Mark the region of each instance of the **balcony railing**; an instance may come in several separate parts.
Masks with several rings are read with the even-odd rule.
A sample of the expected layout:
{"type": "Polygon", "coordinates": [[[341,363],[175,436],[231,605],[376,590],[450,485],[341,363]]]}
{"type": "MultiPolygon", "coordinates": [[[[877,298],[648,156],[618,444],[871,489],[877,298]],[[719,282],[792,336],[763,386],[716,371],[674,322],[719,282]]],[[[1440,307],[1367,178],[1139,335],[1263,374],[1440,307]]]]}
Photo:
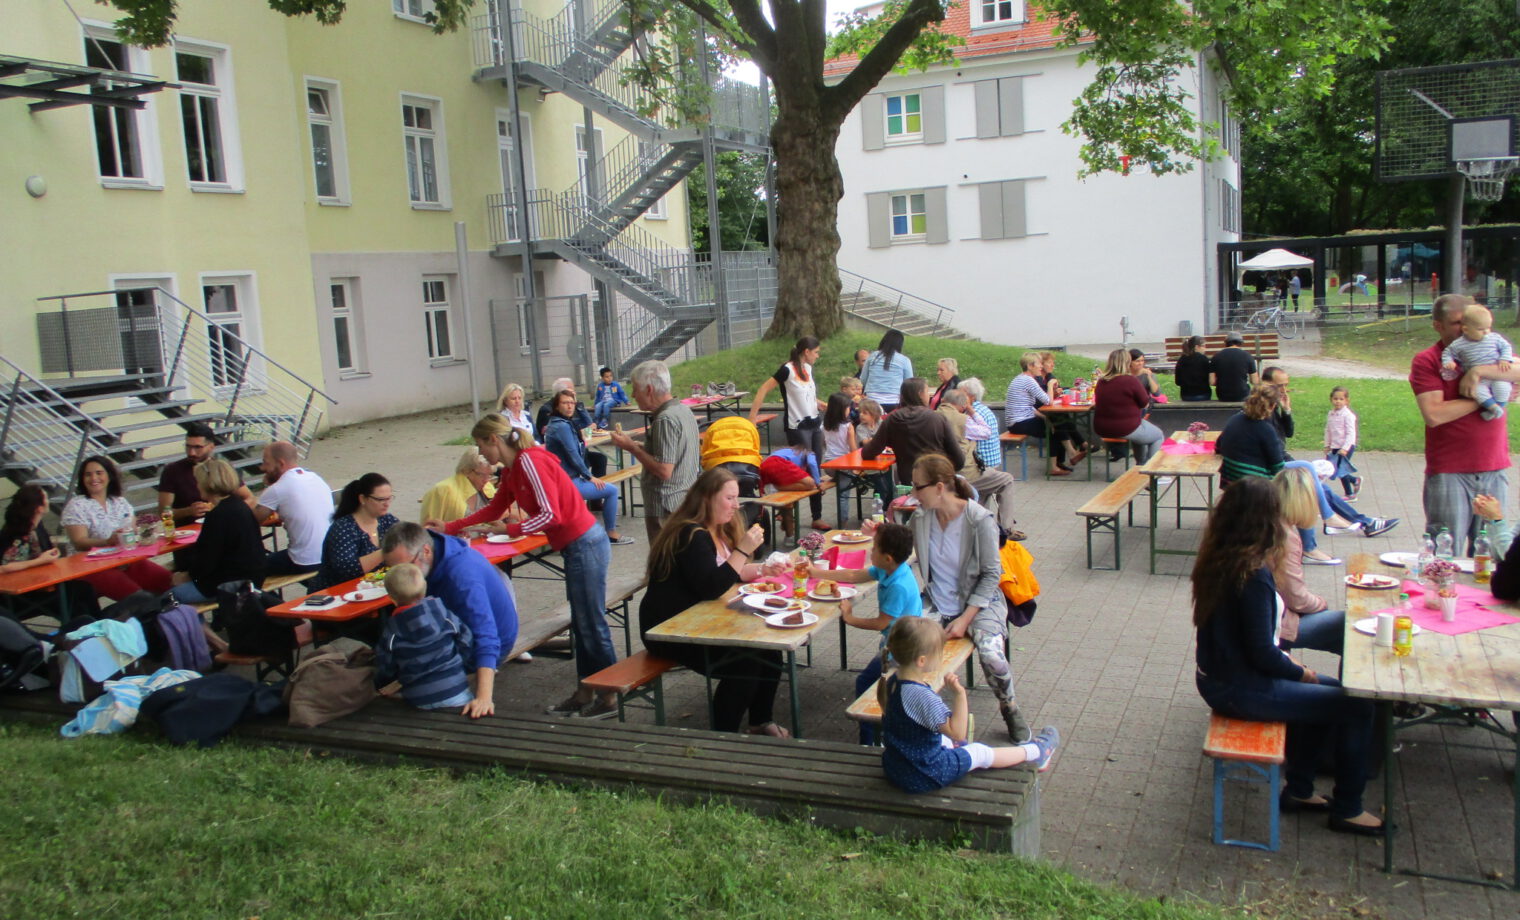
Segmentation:
{"type": "Polygon", "coordinates": [[[895,326],[899,320],[910,316],[931,322],[936,327],[952,326],[955,310],[840,268],[838,272],[841,282],[841,295],[860,294],[890,306],[893,311],[885,321],[888,326],[895,326]]]}
{"type": "Polygon", "coordinates": [[[87,417],[68,399],[6,358],[0,355],[0,372],[7,378],[0,398],[4,415],[0,419],[0,462],[27,471],[34,481],[55,493],[70,490],[74,479],[74,472],[85,456],[108,453],[104,442],[113,436],[98,423],[87,417]]]}

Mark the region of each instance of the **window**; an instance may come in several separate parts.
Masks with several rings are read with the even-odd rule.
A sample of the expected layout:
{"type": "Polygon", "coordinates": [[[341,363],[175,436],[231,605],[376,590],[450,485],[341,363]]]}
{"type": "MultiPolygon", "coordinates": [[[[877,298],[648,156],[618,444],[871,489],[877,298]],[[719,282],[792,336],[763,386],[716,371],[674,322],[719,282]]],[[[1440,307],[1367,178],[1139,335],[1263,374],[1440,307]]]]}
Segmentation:
{"type": "Polygon", "coordinates": [[[332,278],[329,284],[329,299],[333,324],[336,363],[340,373],[349,374],[363,373],[363,366],[358,322],[358,305],[356,301],[358,282],[356,278],[332,278]]]}
{"type": "Polygon", "coordinates": [[[1023,0],[972,0],[972,27],[1000,25],[1014,23],[1022,23],[1025,19],[1023,0]]]}
{"type": "Polygon", "coordinates": [[[448,292],[446,278],[424,278],[422,282],[423,308],[429,359],[453,359],[450,333],[448,292]]]}
{"type": "Polygon", "coordinates": [[[392,0],[393,11],[397,17],[426,23],[426,17],[434,11],[434,5],[432,0],[392,0]]]}
{"type": "Polygon", "coordinates": [[[981,227],[980,238],[986,240],[1022,238],[1028,235],[1027,230],[1025,188],[1027,180],[1009,180],[977,184],[981,227]]]}
{"type": "Polygon", "coordinates": [[[601,129],[594,129],[588,134],[585,125],[577,125],[575,131],[578,181],[582,195],[589,199],[604,200],[606,196],[605,178],[601,170],[601,163],[603,148],[601,129]]]}
{"type": "MultiPolygon", "coordinates": [[[[155,136],[150,103],[143,109],[111,105],[92,106],[92,117],[99,173],[106,185],[117,187],[158,187],[162,181],[157,160],[157,148],[146,143],[155,136]]],[[[144,50],[124,45],[116,39],[113,28],[87,27],[84,34],[85,63],[89,66],[127,72],[144,72],[148,69],[144,50]]],[[[93,94],[109,95],[115,84],[105,80],[91,88],[93,94]]]]}
{"type": "Polygon", "coordinates": [[[1239,121],[1233,116],[1226,101],[1221,97],[1219,104],[1220,118],[1220,141],[1225,150],[1233,159],[1240,160],[1241,151],[1241,131],[1239,121]]]}
{"type": "Polygon", "coordinates": [[[864,150],[878,150],[890,145],[925,144],[945,143],[944,87],[939,85],[923,87],[909,91],[873,94],[860,108],[864,150]]]}
{"type": "MultiPolygon", "coordinates": [[[[515,242],[521,239],[521,229],[519,225],[518,177],[516,168],[513,164],[513,155],[516,148],[512,132],[512,123],[510,115],[506,110],[496,110],[496,128],[503,197],[503,208],[501,217],[499,238],[507,242],[515,242]]],[[[528,141],[522,148],[524,160],[522,164],[527,188],[531,190],[534,186],[531,125],[527,113],[519,113],[520,124],[528,141]]]]}
{"type": "Polygon", "coordinates": [[[235,122],[232,112],[230,58],[227,49],[176,41],[175,50],[176,78],[180,84],[180,106],[188,176],[192,186],[231,187],[239,181],[233,161],[235,122]]]}
{"type": "Polygon", "coordinates": [[[526,277],[520,273],[515,276],[514,282],[516,295],[517,321],[519,340],[519,355],[530,356],[534,337],[544,344],[539,347],[540,354],[546,354],[551,350],[547,344],[550,340],[545,273],[541,271],[534,271],[534,279],[536,296],[530,312],[528,308],[526,277]]]}
{"type": "Polygon", "coordinates": [[[403,131],[410,201],[414,207],[447,208],[447,170],[442,119],[442,104],[439,100],[408,96],[402,98],[403,131]]]}
{"type": "Polygon", "coordinates": [[[215,387],[233,387],[244,381],[250,358],[246,344],[254,339],[252,299],[247,276],[233,277],[202,277],[203,309],[209,319],[208,342],[211,381],[215,387]]]}
{"type": "Polygon", "coordinates": [[[336,83],[308,79],[306,83],[307,116],[309,125],[316,195],[319,202],[326,204],[341,204],[349,202],[349,192],[346,167],[345,137],[342,122],[339,88],[336,83]]]}
{"type": "Polygon", "coordinates": [[[917,93],[898,95],[885,96],[886,116],[885,126],[887,140],[922,140],[921,96],[917,93]]]}
{"type": "Polygon", "coordinates": [[[1240,192],[1228,181],[1222,178],[1219,181],[1219,202],[1221,229],[1228,233],[1241,233],[1241,203],[1240,192]]]}
{"type": "Polygon", "coordinates": [[[948,225],[946,203],[946,188],[940,187],[870,193],[866,194],[869,247],[876,248],[897,244],[926,243],[934,244],[948,242],[948,225]]]}
{"type": "Polygon", "coordinates": [[[1024,134],[1023,77],[1009,77],[993,80],[977,81],[974,85],[976,133],[977,138],[991,138],[1024,134]]]}

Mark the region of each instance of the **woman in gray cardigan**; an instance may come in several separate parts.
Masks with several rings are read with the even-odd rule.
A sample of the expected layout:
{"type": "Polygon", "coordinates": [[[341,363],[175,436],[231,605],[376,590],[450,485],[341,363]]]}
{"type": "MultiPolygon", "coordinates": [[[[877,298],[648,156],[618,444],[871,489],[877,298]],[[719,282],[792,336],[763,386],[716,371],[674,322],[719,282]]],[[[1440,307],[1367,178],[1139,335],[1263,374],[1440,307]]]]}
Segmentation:
{"type": "Polygon", "coordinates": [[[920,455],[912,470],[913,493],[921,505],[911,522],[914,535],[916,573],[924,591],[926,616],[938,616],[949,638],[968,637],[974,642],[985,678],[999,700],[999,708],[1011,738],[1018,744],[1029,740],[1032,734],[1016,703],[1013,677],[1006,653],[1007,605],[998,583],[1002,573],[996,520],[990,512],[970,499],[970,485],[957,478],[949,459],[939,454],[920,455]]]}

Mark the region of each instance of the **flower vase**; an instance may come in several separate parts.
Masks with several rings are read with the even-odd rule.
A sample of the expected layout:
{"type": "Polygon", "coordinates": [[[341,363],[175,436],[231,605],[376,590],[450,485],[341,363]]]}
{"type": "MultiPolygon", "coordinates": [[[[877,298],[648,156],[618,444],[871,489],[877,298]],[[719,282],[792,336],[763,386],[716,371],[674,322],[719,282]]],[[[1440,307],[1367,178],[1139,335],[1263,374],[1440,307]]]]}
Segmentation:
{"type": "Polygon", "coordinates": [[[1423,594],[1424,606],[1431,610],[1441,610],[1440,598],[1443,594],[1455,597],[1455,575],[1446,574],[1428,578],[1421,578],[1421,586],[1423,594]]]}
{"type": "Polygon", "coordinates": [[[1188,432],[1188,441],[1191,443],[1199,443],[1203,441],[1203,432],[1188,432]]]}

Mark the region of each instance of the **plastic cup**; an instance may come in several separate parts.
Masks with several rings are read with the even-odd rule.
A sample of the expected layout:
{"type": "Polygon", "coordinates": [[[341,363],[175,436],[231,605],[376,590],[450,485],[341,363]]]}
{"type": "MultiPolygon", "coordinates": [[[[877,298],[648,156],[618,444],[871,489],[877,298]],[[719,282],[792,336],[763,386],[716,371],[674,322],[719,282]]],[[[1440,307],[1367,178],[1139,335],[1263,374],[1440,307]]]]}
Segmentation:
{"type": "Polygon", "coordinates": [[[1455,621],[1456,609],[1458,598],[1454,596],[1441,596],[1440,601],[1442,621],[1449,623],[1455,621]]]}

